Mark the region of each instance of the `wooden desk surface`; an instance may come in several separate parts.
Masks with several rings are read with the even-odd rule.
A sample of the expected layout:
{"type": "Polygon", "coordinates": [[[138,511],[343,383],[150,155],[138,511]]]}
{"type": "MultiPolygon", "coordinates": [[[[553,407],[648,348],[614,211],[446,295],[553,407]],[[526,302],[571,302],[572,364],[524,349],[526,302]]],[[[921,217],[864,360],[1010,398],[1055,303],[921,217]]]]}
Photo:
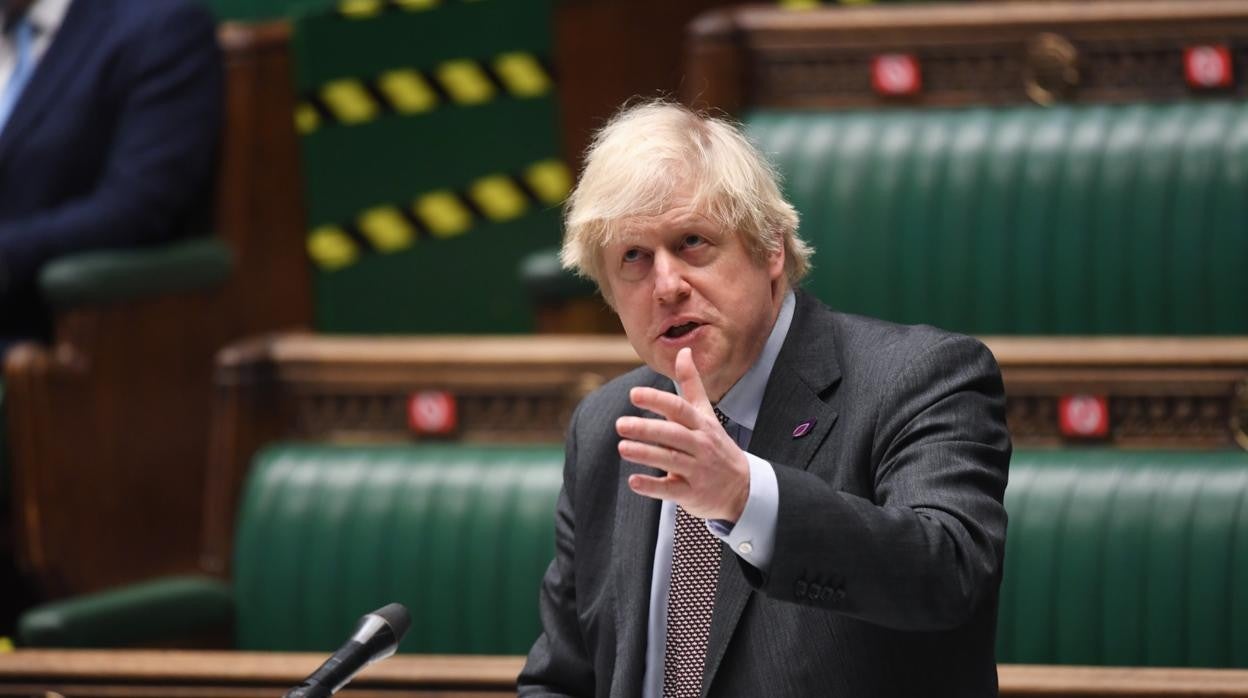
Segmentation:
{"type": "Polygon", "coordinates": [[[1000,665],[999,670],[1000,696],[1059,698],[1113,698],[1210,697],[1228,698],[1248,696],[1248,670],[1224,669],[1141,668],[1018,665],[1000,665]]]}
{"type": "MultiPolygon", "coordinates": [[[[0,696],[33,696],[62,695],[68,698],[131,696],[229,697],[276,696],[305,677],[325,659],[325,654],[182,651],[103,651],[25,650],[0,655],[0,696]]],[[[1002,696],[1041,698],[1139,698],[1186,697],[1248,698],[1248,670],[1177,669],[1003,665],[999,671],[1002,696]]],[[[425,656],[399,655],[370,667],[360,674],[344,694],[359,698],[400,695],[482,698],[514,694],[514,681],[524,660],[514,656],[425,656]]]]}
{"type": "MultiPolygon", "coordinates": [[[[175,696],[187,698],[275,698],[316,669],[329,656],[324,653],[279,653],[212,651],[174,651],[21,650],[0,654],[0,696],[64,696],[68,698],[175,696]]],[[[399,655],[365,668],[342,694],[359,698],[402,695],[447,698],[488,698],[515,694],[515,680],[523,663],[522,657],[399,655]]]]}

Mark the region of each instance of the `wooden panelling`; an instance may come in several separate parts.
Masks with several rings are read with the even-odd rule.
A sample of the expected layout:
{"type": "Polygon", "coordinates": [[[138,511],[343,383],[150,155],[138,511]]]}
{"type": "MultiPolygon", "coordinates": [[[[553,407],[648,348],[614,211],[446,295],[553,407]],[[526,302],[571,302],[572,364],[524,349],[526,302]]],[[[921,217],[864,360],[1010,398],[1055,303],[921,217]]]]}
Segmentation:
{"type": "MultiPolygon", "coordinates": [[[[1183,2],[1130,0],[1115,2],[1039,2],[894,5],[790,11],[763,5],[717,10],[699,17],[691,28],[683,95],[689,104],[714,106],[734,114],[747,107],[849,108],[901,104],[932,106],[1069,102],[1103,103],[1184,98],[1193,94],[1184,77],[1184,49],[1199,45],[1225,45],[1240,71],[1248,57],[1248,6],[1238,0],[1190,0],[1183,2]],[[878,96],[872,85],[872,58],[886,54],[909,54],[918,60],[923,88],[917,95],[902,98],[878,96]]],[[[1248,94],[1248,82],[1239,76],[1230,87],[1209,92],[1220,96],[1248,94]]]]}
{"type": "MultiPolygon", "coordinates": [[[[115,651],[21,651],[0,655],[0,696],[60,695],[66,698],[142,697],[251,698],[274,696],[302,680],[324,660],[323,655],[262,653],[115,651]]],[[[998,671],[1001,696],[1041,698],[1248,698],[1248,671],[1234,670],[1001,665],[998,671]]],[[[340,695],[359,698],[401,695],[458,698],[515,695],[515,681],[524,659],[516,656],[428,656],[398,655],[366,668],[340,695]]]]}
{"type": "Polygon", "coordinates": [[[732,4],[730,0],[576,0],[555,3],[555,53],[564,149],[565,155],[578,172],[582,156],[592,134],[627,100],[636,96],[653,97],[663,94],[674,96],[691,86],[684,85],[682,59],[687,24],[702,11],[732,4]]]}

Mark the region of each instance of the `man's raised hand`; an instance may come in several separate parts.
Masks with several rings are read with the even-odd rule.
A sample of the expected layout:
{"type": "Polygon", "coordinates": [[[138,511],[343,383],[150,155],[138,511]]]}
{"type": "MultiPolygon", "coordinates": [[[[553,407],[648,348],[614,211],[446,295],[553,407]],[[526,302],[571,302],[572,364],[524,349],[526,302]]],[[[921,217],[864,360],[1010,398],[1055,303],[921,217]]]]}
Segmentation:
{"type": "Polygon", "coordinates": [[[678,352],[675,362],[675,372],[681,396],[647,387],[634,387],[630,393],[630,401],[638,407],[662,415],[665,419],[624,416],[617,420],[616,428],[621,438],[618,447],[620,455],[630,461],[654,467],[667,472],[666,476],[658,477],[636,474],[629,477],[629,486],[635,493],[654,498],[674,501],[694,516],[705,519],[718,519],[734,522],[740,517],[749,494],[749,464],[745,454],[724,430],[717,419],[693,360],[691,349],[685,347],[678,352]]]}

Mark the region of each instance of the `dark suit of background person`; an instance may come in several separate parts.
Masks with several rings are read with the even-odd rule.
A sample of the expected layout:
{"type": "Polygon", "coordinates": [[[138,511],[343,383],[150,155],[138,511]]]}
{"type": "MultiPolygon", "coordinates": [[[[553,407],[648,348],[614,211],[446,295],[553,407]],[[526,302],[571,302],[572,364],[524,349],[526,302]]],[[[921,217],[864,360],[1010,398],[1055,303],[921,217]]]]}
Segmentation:
{"type": "Polygon", "coordinates": [[[196,0],[72,0],[62,22],[0,134],[0,350],[15,338],[46,336],[49,321],[34,290],[38,269],[56,257],[85,250],[137,246],[206,230],[223,109],[223,71],[212,17],[196,0]]]}
{"type": "MultiPolygon", "coordinates": [[[[1010,450],[1000,369],[982,342],[923,326],[908,326],[837,313],[797,290],[794,314],[765,385],[747,451],[771,464],[778,494],[771,561],[758,569],[719,540],[719,570],[701,680],[704,694],[717,697],[984,697],[998,693],[993,645],[1006,530],[1005,491],[1010,450]]],[[[760,358],[724,348],[759,346],[774,332],[789,275],[797,244],[746,263],[743,224],[726,224],[689,203],[690,182],[714,182],[752,157],[719,157],[717,152],[741,152],[730,126],[663,104],[631,107],[602,129],[569,205],[563,260],[595,277],[646,366],[610,382],[581,402],[569,426],[562,487],[555,516],[555,557],[543,579],[540,606],[543,629],[517,682],[521,696],[641,696],[649,644],[660,642],[648,617],[655,562],[662,495],[697,516],[744,523],[746,510],[739,508],[741,461],[710,409],[760,358]],[[631,187],[676,169],[672,195],[631,187]],[[731,168],[698,179],[676,165],[731,168]],[[623,221],[617,233],[594,237],[604,220],[623,221]],[[668,396],[678,375],[682,385],[678,401],[668,396]],[[665,472],[632,461],[666,463],[665,472]],[[647,213],[630,216],[621,212],[635,205],[647,213]],[[688,141],[683,150],[669,147],[672,139],[688,141]]],[[[749,229],[786,237],[797,218],[769,204],[779,214],[749,229]]],[[[746,487],[753,502],[756,473],[752,464],[746,487]]],[[[765,183],[757,191],[780,193],[765,183]]]]}

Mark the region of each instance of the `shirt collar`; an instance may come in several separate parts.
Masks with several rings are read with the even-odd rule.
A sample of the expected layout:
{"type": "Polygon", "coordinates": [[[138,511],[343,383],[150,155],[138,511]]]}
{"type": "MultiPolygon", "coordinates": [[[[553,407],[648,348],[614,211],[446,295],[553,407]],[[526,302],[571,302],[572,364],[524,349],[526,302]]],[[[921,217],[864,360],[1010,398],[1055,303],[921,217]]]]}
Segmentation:
{"type": "Polygon", "coordinates": [[[789,330],[794,313],[795,303],[794,291],[788,290],[770,334],[759,356],[747,372],[736,382],[716,405],[728,418],[752,432],[756,423],[764,393],[776,360],[789,330]]]}

